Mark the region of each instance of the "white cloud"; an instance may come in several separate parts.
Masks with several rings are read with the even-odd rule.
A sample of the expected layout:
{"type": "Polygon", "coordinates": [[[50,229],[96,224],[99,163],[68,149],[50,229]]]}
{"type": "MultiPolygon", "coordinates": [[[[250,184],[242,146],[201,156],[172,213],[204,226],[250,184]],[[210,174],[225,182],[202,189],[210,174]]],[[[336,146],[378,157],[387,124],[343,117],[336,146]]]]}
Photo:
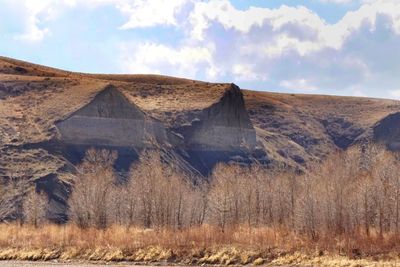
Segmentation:
{"type": "Polygon", "coordinates": [[[166,74],[191,78],[195,78],[199,73],[200,71],[205,70],[210,76],[214,75],[215,70],[212,65],[211,62],[212,55],[210,50],[204,47],[184,47],[179,49],[175,49],[165,45],[150,43],[139,43],[141,44],[130,43],[121,46],[123,58],[122,68],[131,73],[149,73],[166,74]]]}
{"type": "Polygon", "coordinates": [[[50,0],[37,1],[31,0],[25,0],[23,3],[23,10],[25,18],[24,23],[25,32],[16,36],[16,38],[30,42],[36,42],[42,40],[49,32],[49,28],[42,28],[38,26],[42,20],[47,20],[51,18],[53,10],[50,8],[52,1],[50,0]]]}
{"type": "Polygon", "coordinates": [[[132,1],[121,4],[118,7],[122,13],[128,16],[129,18],[128,22],[121,26],[121,29],[131,29],[145,27],[149,27],[159,25],[172,25],[177,26],[176,14],[181,10],[183,6],[190,1],[184,0],[153,0],[149,1],[143,0],[135,0],[137,1],[132,1]]]}
{"type": "Polygon", "coordinates": [[[68,2],[72,6],[84,6],[94,8],[99,6],[110,5],[115,7],[121,12],[123,16],[127,17],[127,21],[119,29],[126,30],[138,28],[152,27],[161,25],[178,26],[177,16],[182,9],[187,5],[198,0],[123,0],[63,0],[68,2]]]}
{"type": "Polygon", "coordinates": [[[353,2],[358,2],[355,0],[320,0],[321,2],[326,3],[344,4],[352,3],[353,2]]]}
{"type": "Polygon", "coordinates": [[[217,21],[227,29],[232,28],[242,32],[248,32],[250,28],[256,25],[261,26],[265,17],[263,13],[264,9],[255,7],[251,7],[246,11],[236,10],[229,1],[212,0],[207,2],[197,2],[189,18],[193,26],[191,33],[194,38],[201,40],[203,39],[203,32],[211,26],[210,21],[217,21]]]}
{"type": "Polygon", "coordinates": [[[395,98],[400,100],[400,90],[390,90],[389,93],[390,97],[395,98]]]}
{"type": "Polygon", "coordinates": [[[267,74],[259,74],[255,71],[254,70],[254,66],[250,64],[243,64],[237,63],[239,64],[234,64],[232,67],[232,73],[234,76],[235,80],[240,81],[252,81],[256,80],[260,81],[264,81],[268,80],[267,74]]]}
{"type": "Polygon", "coordinates": [[[29,0],[17,1],[5,0],[17,7],[20,11],[25,30],[23,33],[16,36],[19,39],[32,42],[37,42],[42,40],[46,35],[50,34],[50,29],[41,25],[56,17],[57,12],[61,12],[67,8],[94,8],[107,5],[111,6],[119,10],[123,16],[127,17],[127,21],[119,28],[124,30],[147,27],[151,27],[159,25],[170,25],[177,26],[177,15],[185,5],[190,4],[191,0],[101,0],[29,0]]]}
{"type": "Polygon", "coordinates": [[[284,80],[280,82],[280,86],[281,86],[284,88],[291,90],[303,92],[309,92],[316,91],[318,88],[313,85],[312,85],[311,81],[304,79],[298,79],[296,80],[284,80]]]}
{"type": "Polygon", "coordinates": [[[197,3],[193,11],[190,16],[190,20],[192,24],[191,37],[203,41],[205,32],[217,23],[221,25],[227,30],[232,29],[246,35],[253,30],[268,27],[270,31],[268,33],[273,34],[272,42],[268,44],[266,51],[272,54],[282,52],[288,48],[296,49],[301,55],[328,47],[329,48],[340,49],[346,39],[355,31],[361,27],[364,23],[370,23],[371,31],[374,30],[376,19],[380,14],[384,14],[392,18],[394,23],[390,26],[400,33],[400,1],[379,0],[372,3],[363,5],[360,9],[347,13],[337,24],[329,24],[315,13],[303,6],[293,7],[289,7],[284,5],[276,9],[250,7],[249,9],[244,11],[236,9],[228,0],[209,0],[211,1],[197,3]]]}
{"type": "Polygon", "coordinates": [[[192,2],[194,6],[186,17],[174,18],[189,22],[183,25],[186,37],[175,46],[153,43],[139,44],[133,48],[125,49],[123,55],[129,59],[126,65],[131,72],[152,72],[206,79],[268,84],[269,88],[324,93],[328,92],[338,94],[383,96],[390,93],[381,88],[393,88],[394,84],[400,84],[400,54],[396,52],[400,46],[400,2],[384,0],[363,4],[358,10],[347,13],[341,20],[331,25],[311,10],[301,6],[295,7],[282,6],[274,9],[251,7],[247,10],[238,10],[227,0],[211,0],[206,2],[192,2]]]}
{"type": "Polygon", "coordinates": [[[188,39],[179,49],[193,45],[200,47],[205,44],[214,46],[211,63],[218,70],[219,78],[231,77],[230,80],[268,82],[272,86],[293,90],[315,91],[354,95],[382,95],[386,92],[377,88],[389,88],[400,82],[397,74],[400,70],[400,55],[396,52],[400,44],[400,2],[383,0],[363,4],[358,10],[347,13],[341,20],[334,24],[330,24],[307,8],[282,6],[276,9],[258,8],[250,8],[246,10],[237,10],[228,0],[213,0],[197,3],[189,16],[188,39]]]}

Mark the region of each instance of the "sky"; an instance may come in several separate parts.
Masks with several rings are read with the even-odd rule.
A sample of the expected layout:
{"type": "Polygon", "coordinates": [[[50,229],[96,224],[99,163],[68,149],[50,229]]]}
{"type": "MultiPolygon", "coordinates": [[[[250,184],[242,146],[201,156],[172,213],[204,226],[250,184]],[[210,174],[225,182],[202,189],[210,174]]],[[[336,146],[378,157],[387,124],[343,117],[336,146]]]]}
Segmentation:
{"type": "Polygon", "coordinates": [[[242,88],[267,91],[376,97],[400,99],[400,0],[189,0],[0,0],[0,55],[73,71],[96,73],[154,73],[215,82],[234,82],[242,88]]]}

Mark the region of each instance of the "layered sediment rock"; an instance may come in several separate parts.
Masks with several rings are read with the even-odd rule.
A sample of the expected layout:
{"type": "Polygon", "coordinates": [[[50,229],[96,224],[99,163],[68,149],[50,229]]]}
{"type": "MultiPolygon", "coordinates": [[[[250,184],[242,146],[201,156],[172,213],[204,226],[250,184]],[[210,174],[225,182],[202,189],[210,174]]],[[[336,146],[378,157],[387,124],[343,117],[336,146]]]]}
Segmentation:
{"type": "Polygon", "coordinates": [[[201,119],[193,124],[186,138],[187,138],[186,145],[192,148],[210,150],[208,149],[227,151],[247,148],[249,151],[255,148],[257,144],[255,131],[245,107],[243,96],[238,86],[232,84],[230,88],[224,94],[219,101],[203,111],[201,117],[201,119]]]}
{"type": "Polygon", "coordinates": [[[71,163],[78,163],[83,157],[86,150],[90,147],[111,149],[118,151],[119,155],[116,164],[116,169],[127,171],[131,163],[138,158],[138,151],[144,148],[160,148],[168,146],[175,158],[184,169],[193,169],[202,174],[207,175],[218,161],[228,162],[233,159],[244,158],[255,150],[257,145],[256,134],[246,110],[243,96],[239,88],[232,84],[225,92],[218,101],[203,110],[200,116],[189,125],[185,125],[182,135],[178,135],[171,129],[166,128],[163,123],[149,116],[134,103],[129,100],[114,86],[108,86],[94,97],[92,101],[69,116],[56,124],[60,134],[59,139],[62,144],[62,153],[71,163]]]}
{"type": "Polygon", "coordinates": [[[164,142],[166,139],[165,129],[161,123],[146,116],[134,103],[130,103],[114,86],[109,86],[99,93],[90,103],[74,113],[65,120],[58,123],[57,126],[61,134],[61,138],[66,144],[81,145],[98,145],[114,147],[130,147],[128,146],[143,147],[148,143],[149,139],[153,138],[159,142],[164,142]]]}

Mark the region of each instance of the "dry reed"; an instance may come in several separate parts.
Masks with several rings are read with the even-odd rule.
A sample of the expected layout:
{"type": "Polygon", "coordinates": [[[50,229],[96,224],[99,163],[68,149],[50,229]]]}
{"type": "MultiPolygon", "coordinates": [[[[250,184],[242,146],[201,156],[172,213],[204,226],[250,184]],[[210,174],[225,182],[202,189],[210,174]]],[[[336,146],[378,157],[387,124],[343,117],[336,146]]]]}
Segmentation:
{"type": "Polygon", "coordinates": [[[397,235],[389,234],[382,236],[373,233],[368,237],[360,233],[350,237],[334,237],[327,236],[314,240],[283,228],[271,228],[267,227],[251,228],[243,226],[231,227],[222,232],[219,228],[207,225],[180,230],[166,229],[146,229],[134,227],[112,226],[103,230],[92,228],[82,229],[72,224],[64,225],[47,225],[37,228],[28,225],[8,224],[0,224],[0,260],[54,260],[121,261],[150,262],[177,262],[189,264],[246,264],[253,263],[254,265],[267,264],[283,265],[288,264],[306,264],[322,266],[378,266],[383,263],[390,267],[397,261],[400,241],[397,235]]]}

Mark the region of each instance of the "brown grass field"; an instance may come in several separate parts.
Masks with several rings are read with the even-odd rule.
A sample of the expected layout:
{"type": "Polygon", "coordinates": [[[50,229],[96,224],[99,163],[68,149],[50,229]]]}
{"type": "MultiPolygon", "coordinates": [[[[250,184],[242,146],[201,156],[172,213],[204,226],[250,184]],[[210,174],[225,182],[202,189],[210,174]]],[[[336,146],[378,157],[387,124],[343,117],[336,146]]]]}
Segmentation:
{"type": "Polygon", "coordinates": [[[200,265],[205,264],[245,264],[278,266],[283,265],[318,266],[394,266],[400,262],[398,254],[400,241],[397,235],[386,235],[382,237],[373,234],[367,237],[360,234],[351,238],[326,236],[315,240],[288,231],[284,229],[274,230],[267,228],[232,227],[223,232],[216,228],[206,225],[201,227],[182,230],[163,229],[153,230],[145,230],[140,228],[116,226],[104,230],[94,229],[81,229],[71,224],[62,226],[48,225],[38,228],[24,225],[12,224],[1,224],[0,229],[0,260],[13,260],[46,261],[52,260],[67,261],[94,261],[119,262],[123,261],[139,263],[163,263],[168,264],[175,263],[200,265]]]}

